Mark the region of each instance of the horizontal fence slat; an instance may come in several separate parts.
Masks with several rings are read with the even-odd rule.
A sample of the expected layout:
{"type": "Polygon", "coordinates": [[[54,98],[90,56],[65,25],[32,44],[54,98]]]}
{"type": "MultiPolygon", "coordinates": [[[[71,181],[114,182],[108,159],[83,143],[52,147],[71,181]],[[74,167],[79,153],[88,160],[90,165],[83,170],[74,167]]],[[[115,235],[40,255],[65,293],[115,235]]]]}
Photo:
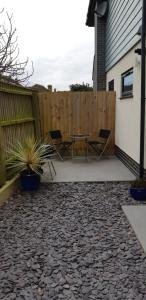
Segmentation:
{"type": "Polygon", "coordinates": [[[22,95],[32,96],[32,91],[22,90],[17,89],[19,90],[16,89],[1,87],[0,88],[0,92],[9,93],[9,94],[22,95]]]}
{"type": "Polygon", "coordinates": [[[9,126],[18,124],[27,123],[35,121],[35,118],[26,118],[24,119],[12,120],[8,121],[4,121],[0,122],[0,126],[4,127],[5,126],[9,126]]]}

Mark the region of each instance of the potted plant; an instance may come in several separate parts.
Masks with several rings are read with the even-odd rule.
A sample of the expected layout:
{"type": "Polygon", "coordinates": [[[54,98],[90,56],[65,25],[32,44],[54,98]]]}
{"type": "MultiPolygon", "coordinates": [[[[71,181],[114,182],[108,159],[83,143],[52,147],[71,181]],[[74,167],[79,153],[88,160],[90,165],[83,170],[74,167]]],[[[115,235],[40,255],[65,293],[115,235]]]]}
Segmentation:
{"type": "Polygon", "coordinates": [[[146,180],[143,179],[139,179],[135,181],[131,184],[130,191],[130,195],[131,195],[133,199],[138,200],[146,200],[146,180]]]}
{"type": "Polygon", "coordinates": [[[40,182],[41,174],[43,173],[42,166],[44,164],[46,156],[46,146],[41,144],[40,142],[35,141],[31,138],[25,138],[27,139],[23,142],[18,141],[15,146],[11,147],[7,152],[8,152],[8,157],[6,162],[7,166],[8,171],[9,170],[11,174],[20,174],[20,180],[22,189],[25,190],[29,191],[38,189],[40,182]]]}

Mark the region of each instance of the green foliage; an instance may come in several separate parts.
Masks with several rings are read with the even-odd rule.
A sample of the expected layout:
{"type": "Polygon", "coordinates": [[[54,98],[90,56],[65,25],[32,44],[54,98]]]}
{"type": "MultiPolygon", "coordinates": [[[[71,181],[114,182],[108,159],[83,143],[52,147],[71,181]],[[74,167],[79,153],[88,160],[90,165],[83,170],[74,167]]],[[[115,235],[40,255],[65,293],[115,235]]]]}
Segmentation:
{"type": "Polygon", "coordinates": [[[69,88],[70,86],[70,91],[93,91],[93,87],[89,87],[91,86],[87,83],[85,85],[84,81],[82,84],[78,84],[78,83],[70,85],[69,88]]]}
{"type": "Polygon", "coordinates": [[[139,179],[135,180],[133,183],[132,181],[131,187],[134,188],[146,188],[146,180],[142,179],[139,179]]]}
{"type": "Polygon", "coordinates": [[[6,162],[7,169],[10,170],[11,174],[17,174],[22,172],[23,171],[34,172],[38,174],[41,174],[41,167],[45,160],[46,156],[46,150],[45,145],[43,145],[39,142],[35,141],[31,138],[25,138],[27,139],[23,142],[18,141],[16,145],[15,146],[11,146],[9,150],[7,151],[8,155],[6,162]]]}

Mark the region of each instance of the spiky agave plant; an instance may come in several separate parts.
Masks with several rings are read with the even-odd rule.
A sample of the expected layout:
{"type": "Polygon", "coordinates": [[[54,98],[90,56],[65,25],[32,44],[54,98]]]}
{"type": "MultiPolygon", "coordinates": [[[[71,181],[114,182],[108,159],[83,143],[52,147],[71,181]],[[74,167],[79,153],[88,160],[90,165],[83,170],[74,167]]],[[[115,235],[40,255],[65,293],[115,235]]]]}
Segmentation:
{"type": "Polygon", "coordinates": [[[46,153],[46,149],[44,145],[37,141],[35,141],[31,138],[27,138],[22,142],[18,141],[15,146],[11,147],[7,152],[7,157],[8,155],[7,161],[6,159],[7,168],[11,173],[16,174],[24,172],[22,171],[26,171],[29,173],[35,172],[36,173],[40,175],[41,175],[41,167],[45,160],[46,153]]]}

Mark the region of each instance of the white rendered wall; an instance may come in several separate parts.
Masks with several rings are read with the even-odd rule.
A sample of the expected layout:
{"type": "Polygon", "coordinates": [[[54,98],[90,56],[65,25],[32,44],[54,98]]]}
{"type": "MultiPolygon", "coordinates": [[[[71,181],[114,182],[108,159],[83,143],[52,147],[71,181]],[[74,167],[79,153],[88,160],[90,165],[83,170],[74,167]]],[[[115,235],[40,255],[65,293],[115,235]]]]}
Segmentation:
{"type": "MultiPolygon", "coordinates": [[[[114,89],[116,92],[116,110],[115,143],[116,145],[137,162],[139,163],[140,135],[140,102],[141,80],[141,57],[134,53],[135,48],[140,48],[140,44],[139,44],[135,47],[128,53],[108,72],[106,77],[107,89],[108,91],[108,82],[114,79],[114,89]],[[120,99],[121,95],[121,74],[133,67],[134,73],[133,97],[133,98],[120,99]]],[[[146,136],[145,138],[145,169],[146,167],[146,136]]]]}

